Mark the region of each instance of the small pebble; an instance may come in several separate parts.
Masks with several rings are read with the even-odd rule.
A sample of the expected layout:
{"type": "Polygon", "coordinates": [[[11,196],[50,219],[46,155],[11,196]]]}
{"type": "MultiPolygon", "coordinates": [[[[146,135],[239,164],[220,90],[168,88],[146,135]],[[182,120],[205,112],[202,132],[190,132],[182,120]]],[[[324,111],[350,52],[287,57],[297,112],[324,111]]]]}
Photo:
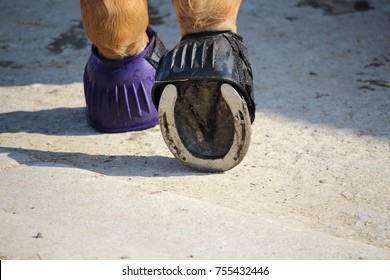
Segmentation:
{"type": "Polygon", "coordinates": [[[36,239],[40,238],[44,238],[43,237],[42,233],[38,232],[35,236],[32,237],[34,238],[38,238],[36,239]]]}

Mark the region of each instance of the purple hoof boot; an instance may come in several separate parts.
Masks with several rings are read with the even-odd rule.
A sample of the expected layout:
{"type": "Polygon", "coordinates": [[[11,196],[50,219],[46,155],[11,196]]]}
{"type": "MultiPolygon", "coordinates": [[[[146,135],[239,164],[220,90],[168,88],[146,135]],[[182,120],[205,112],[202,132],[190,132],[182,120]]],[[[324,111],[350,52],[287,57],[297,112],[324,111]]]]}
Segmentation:
{"type": "Polygon", "coordinates": [[[120,60],[110,60],[99,56],[96,46],[92,46],[92,52],[86,65],[84,73],[84,89],[86,104],[86,115],[88,123],[97,130],[104,132],[121,132],[141,130],[154,126],[158,123],[158,114],[153,104],[151,96],[151,90],[154,84],[156,68],[161,56],[166,53],[166,49],[154,31],[148,26],[147,32],[150,42],[144,51],[137,55],[120,60]]]}

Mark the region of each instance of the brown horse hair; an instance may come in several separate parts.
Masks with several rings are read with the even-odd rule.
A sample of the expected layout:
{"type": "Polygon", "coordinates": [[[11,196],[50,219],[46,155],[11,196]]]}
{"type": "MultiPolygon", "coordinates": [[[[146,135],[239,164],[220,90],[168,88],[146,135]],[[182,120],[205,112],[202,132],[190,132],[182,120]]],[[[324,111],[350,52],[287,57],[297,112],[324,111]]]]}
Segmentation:
{"type": "Polygon", "coordinates": [[[83,25],[86,34],[93,44],[98,48],[99,54],[106,58],[115,59],[119,59],[137,54],[144,50],[149,40],[145,31],[149,22],[147,0],[80,0],[83,25]]]}
{"type": "Polygon", "coordinates": [[[181,34],[183,35],[190,33],[208,31],[215,31],[228,30],[233,32],[237,32],[236,22],[238,11],[242,0],[172,0],[173,5],[179,22],[181,34]]]}

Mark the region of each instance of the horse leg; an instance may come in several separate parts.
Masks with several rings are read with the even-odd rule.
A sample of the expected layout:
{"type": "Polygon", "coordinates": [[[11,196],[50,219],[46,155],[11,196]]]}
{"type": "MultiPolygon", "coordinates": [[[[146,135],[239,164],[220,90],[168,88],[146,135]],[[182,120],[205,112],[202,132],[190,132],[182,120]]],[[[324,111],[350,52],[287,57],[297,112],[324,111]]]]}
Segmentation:
{"type": "Polygon", "coordinates": [[[156,105],[159,109],[160,125],[165,142],[175,157],[190,167],[201,171],[212,172],[219,172],[228,170],[239,164],[244,157],[249,147],[251,132],[251,123],[254,119],[253,84],[251,67],[247,54],[247,50],[242,38],[236,33],[237,29],[236,22],[241,0],[172,0],[173,5],[179,22],[182,39],[177,45],[162,58],[156,73],[156,83],[152,94],[156,105]]]}
{"type": "Polygon", "coordinates": [[[84,91],[87,108],[86,113],[88,123],[97,130],[104,132],[121,132],[145,129],[158,124],[157,112],[151,100],[151,90],[154,84],[156,70],[159,60],[166,50],[156,34],[149,25],[147,0],[80,0],[83,24],[85,32],[93,44],[90,56],[84,71],[84,91]]]}
{"type": "Polygon", "coordinates": [[[84,0],[80,0],[83,26],[86,34],[90,40],[97,48],[100,55],[106,58],[113,59],[119,59],[137,54],[143,51],[147,45],[149,40],[146,31],[149,22],[148,13],[147,0],[84,0]]]}
{"type": "Polygon", "coordinates": [[[200,0],[196,1],[186,0],[172,0],[173,5],[179,22],[181,33],[183,35],[190,33],[209,31],[230,31],[235,32],[237,31],[236,22],[238,12],[241,4],[241,0],[200,0]]]}

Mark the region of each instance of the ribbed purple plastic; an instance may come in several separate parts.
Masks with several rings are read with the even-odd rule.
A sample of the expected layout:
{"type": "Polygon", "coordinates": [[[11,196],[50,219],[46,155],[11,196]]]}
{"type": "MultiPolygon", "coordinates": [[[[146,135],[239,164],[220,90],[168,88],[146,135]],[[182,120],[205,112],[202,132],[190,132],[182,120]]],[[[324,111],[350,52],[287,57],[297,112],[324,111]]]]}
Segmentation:
{"type": "Polygon", "coordinates": [[[111,60],[103,58],[99,55],[96,47],[92,45],[92,52],[86,65],[84,73],[84,89],[86,105],[86,115],[88,123],[97,130],[104,132],[121,132],[141,130],[154,126],[158,123],[158,114],[153,104],[151,97],[151,90],[154,84],[155,76],[155,68],[147,61],[144,58],[156,39],[152,30],[149,26],[147,31],[150,41],[146,49],[140,54],[121,60],[111,60]]]}

